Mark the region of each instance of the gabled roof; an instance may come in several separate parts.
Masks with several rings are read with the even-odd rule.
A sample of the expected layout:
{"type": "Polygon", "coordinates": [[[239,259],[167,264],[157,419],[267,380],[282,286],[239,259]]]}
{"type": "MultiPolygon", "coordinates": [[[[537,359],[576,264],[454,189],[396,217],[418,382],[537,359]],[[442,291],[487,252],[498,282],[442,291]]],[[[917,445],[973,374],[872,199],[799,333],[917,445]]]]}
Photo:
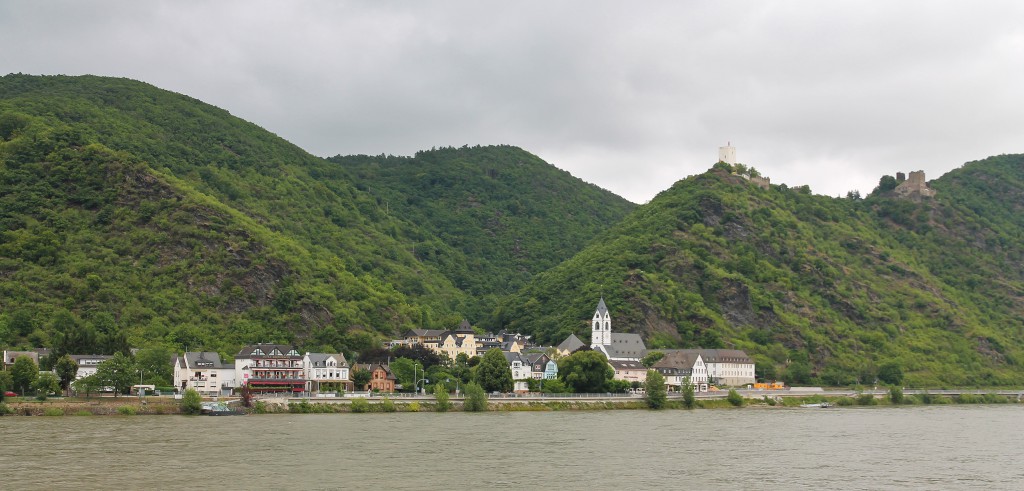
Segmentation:
{"type": "Polygon", "coordinates": [[[530,362],[526,359],[519,353],[506,351],[502,351],[503,354],[510,365],[515,361],[518,361],[525,366],[530,365],[530,362]]]}
{"type": "Polygon", "coordinates": [[[379,368],[384,370],[386,374],[386,378],[390,380],[395,380],[396,378],[391,371],[389,365],[382,363],[373,363],[371,364],[356,364],[352,369],[358,369],[367,370],[371,372],[371,373],[379,368]]]}
{"type": "Polygon", "coordinates": [[[690,370],[697,362],[698,358],[702,358],[698,350],[659,350],[666,355],[653,365],[656,368],[662,368],[683,369],[690,370]]]}
{"type": "Polygon", "coordinates": [[[185,352],[181,359],[186,364],[180,365],[182,368],[197,369],[224,369],[233,368],[233,366],[223,364],[217,352],[185,352]]]}
{"type": "Polygon", "coordinates": [[[567,351],[571,353],[587,345],[580,340],[575,334],[570,334],[562,343],[558,345],[557,349],[561,351],[567,351]]]}
{"type": "Polygon", "coordinates": [[[623,370],[642,370],[646,371],[648,369],[638,361],[624,360],[608,360],[608,364],[612,366],[616,371],[623,370]]]}
{"type": "Polygon", "coordinates": [[[421,329],[411,329],[405,334],[406,338],[413,337],[436,337],[441,335],[447,331],[445,330],[421,329]]]}
{"type": "Polygon", "coordinates": [[[604,346],[604,350],[609,358],[642,358],[646,353],[646,347],[640,335],[635,333],[613,333],[611,335],[611,343],[604,346]]]}
{"type": "Polygon", "coordinates": [[[337,353],[305,353],[313,367],[325,367],[328,359],[333,357],[338,364],[338,367],[342,367],[347,366],[347,362],[343,354],[337,353]]]}
{"type": "Polygon", "coordinates": [[[753,360],[742,350],[728,349],[681,349],[679,350],[658,350],[666,353],[666,358],[672,353],[680,352],[700,354],[705,364],[729,363],[754,364],[753,360]]]}

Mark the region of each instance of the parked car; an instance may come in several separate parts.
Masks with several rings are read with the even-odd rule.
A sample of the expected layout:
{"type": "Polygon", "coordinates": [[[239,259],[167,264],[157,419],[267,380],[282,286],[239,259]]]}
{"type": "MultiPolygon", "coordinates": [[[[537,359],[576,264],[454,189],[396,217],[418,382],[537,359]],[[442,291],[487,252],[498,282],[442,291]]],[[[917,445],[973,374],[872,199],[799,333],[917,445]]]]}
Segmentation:
{"type": "Polygon", "coordinates": [[[18,395],[17,393],[10,391],[5,391],[4,396],[7,397],[17,397],[18,395]]]}

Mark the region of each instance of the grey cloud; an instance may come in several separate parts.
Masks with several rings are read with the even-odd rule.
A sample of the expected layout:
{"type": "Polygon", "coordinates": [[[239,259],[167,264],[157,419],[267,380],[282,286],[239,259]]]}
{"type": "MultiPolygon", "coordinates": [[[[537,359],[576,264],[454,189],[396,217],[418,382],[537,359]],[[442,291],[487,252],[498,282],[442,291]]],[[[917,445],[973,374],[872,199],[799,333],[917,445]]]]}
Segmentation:
{"type": "Polygon", "coordinates": [[[518,145],[577,176],[642,203],[680,178],[706,170],[714,162],[718,146],[730,140],[738,147],[740,159],[780,182],[811,185],[815,192],[834,196],[855,188],[867,193],[883,174],[924,168],[931,179],[968,161],[999,153],[1020,152],[1024,106],[1024,6],[1008,1],[971,5],[949,2],[822,2],[798,1],[685,3],[681,2],[451,2],[409,3],[303,2],[12,2],[0,4],[0,44],[20,48],[0,51],[0,72],[123,75],[202,99],[267,128],[318,155],[357,153],[409,154],[432,146],[503,143],[518,145]]]}

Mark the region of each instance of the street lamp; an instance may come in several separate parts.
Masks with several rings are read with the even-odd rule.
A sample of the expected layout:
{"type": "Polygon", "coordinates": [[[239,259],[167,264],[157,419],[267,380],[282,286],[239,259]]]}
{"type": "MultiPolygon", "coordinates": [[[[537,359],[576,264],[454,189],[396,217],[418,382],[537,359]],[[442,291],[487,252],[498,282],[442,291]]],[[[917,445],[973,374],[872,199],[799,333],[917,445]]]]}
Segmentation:
{"type": "Polygon", "coordinates": [[[140,368],[139,370],[140,376],[140,381],[138,389],[140,402],[142,401],[144,393],[143,382],[143,376],[144,370],[140,368]]]}

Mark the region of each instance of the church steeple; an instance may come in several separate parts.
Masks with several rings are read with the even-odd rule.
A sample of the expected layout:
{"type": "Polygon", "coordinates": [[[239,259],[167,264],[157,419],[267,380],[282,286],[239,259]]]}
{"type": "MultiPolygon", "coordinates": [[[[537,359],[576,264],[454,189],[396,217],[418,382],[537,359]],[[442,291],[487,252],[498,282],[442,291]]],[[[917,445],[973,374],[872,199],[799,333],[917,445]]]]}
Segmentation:
{"type": "Polygon", "coordinates": [[[595,311],[592,321],[592,326],[591,347],[596,349],[597,346],[606,346],[611,344],[611,318],[602,295],[595,311]]]}

